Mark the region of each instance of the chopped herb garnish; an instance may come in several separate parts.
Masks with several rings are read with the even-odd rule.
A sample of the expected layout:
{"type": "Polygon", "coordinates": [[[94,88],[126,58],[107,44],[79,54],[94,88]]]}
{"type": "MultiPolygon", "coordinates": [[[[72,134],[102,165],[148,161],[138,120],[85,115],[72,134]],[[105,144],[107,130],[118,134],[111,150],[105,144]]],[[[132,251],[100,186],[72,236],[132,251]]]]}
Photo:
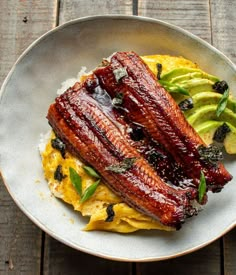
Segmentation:
{"type": "Polygon", "coordinates": [[[223,94],[217,106],[216,112],[216,116],[219,117],[220,115],[225,109],[227,105],[229,94],[229,89],[227,89],[223,94]]]}
{"type": "Polygon", "coordinates": [[[221,142],[220,143],[224,142],[224,140],[226,136],[231,130],[229,126],[224,122],[221,126],[218,127],[214,134],[213,139],[214,140],[217,142],[221,142]]]}
{"type": "Polygon", "coordinates": [[[178,105],[181,110],[184,111],[191,109],[194,107],[193,100],[192,98],[188,98],[184,100],[179,103],[178,105]]]}
{"type": "Polygon", "coordinates": [[[70,167],[69,169],[70,175],[70,179],[72,183],[72,184],[75,188],[79,195],[82,196],[82,180],[81,178],[74,168],[70,167]]]}
{"type": "Polygon", "coordinates": [[[83,168],[88,175],[96,178],[100,178],[100,176],[92,167],[88,166],[83,166],[83,168]]]}
{"type": "Polygon", "coordinates": [[[199,203],[201,203],[204,197],[204,196],[206,193],[207,186],[206,185],[206,180],[203,172],[201,170],[200,176],[200,180],[198,188],[198,199],[199,203]]]}
{"type": "Polygon", "coordinates": [[[137,159],[138,158],[134,157],[132,158],[126,158],[121,162],[117,164],[109,165],[111,166],[106,167],[106,171],[107,170],[117,173],[123,173],[132,168],[133,165],[137,159]]]}
{"type": "Polygon", "coordinates": [[[112,100],[112,104],[116,106],[122,105],[123,101],[124,95],[123,93],[117,93],[116,95],[112,100]]]}
{"type": "Polygon", "coordinates": [[[201,145],[198,147],[198,151],[200,156],[202,160],[207,161],[212,164],[214,165],[219,161],[223,159],[223,155],[221,151],[216,145],[212,144],[208,146],[201,145]]]}
{"type": "Polygon", "coordinates": [[[98,180],[87,188],[85,190],[82,196],[81,197],[81,198],[80,202],[82,203],[89,199],[95,192],[100,182],[100,179],[98,179],[98,180]]]}
{"type": "MultiPolygon", "coordinates": [[[[80,196],[81,197],[80,202],[82,203],[89,199],[94,193],[96,191],[97,187],[100,182],[100,179],[99,179],[88,187],[86,188],[84,192],[82,192],[82,180],[81,178],[74,168],[70,167],[69,169],[70,175],[70,177],[72,184],[73,185],[80,196]]],[[[90,169],[86,169],[89,170],[91,173],[91,169],[93,168],[89,167],[90,169]]]]}
{"type": "Polygon", "coordinates": [[[161,63],[157,63],[156,65],[157,69],[157,79],[160,80],[162,71],[162,64],[161,63]]]}
{"type": "Polygon", "coordinates": [[[54,173],[54,179],[59,181],[60,183],[66,176],[67,175],[63,175],[62,170],[62,165],[58,165],[54,173]]]}
{"type": "Polygon", "coordinates": [[[229,87],[226,81],[222,80],[224,81],[218,81],[213,84],[212,88],[217,92],[223,94],[228,88],[229,90],[229,87]]]}
{"type": "Polygon", "coordinates": [[[159,80],[159,83],[168,91],[172,93],[177,93],[185,95],[190,95],[188,91],[189,90],[187,90],[179,85],[169,82],[165,81],[159,80]]]}
{"type": "Polygon", "coordinates": [[[128,75],[127,71],[125,67],[120,67],[122,68],[118,68],[114,70],[113,71],[114,77],[115,75],[116,82],[117,82],[121,81],[119,80],[126,76],[128,76],[128,75]]]}
{"type": "Polygon", "coordinates": [[[114,204],[109,204],[106,209],[107,214],[107,218],[106,218],[105,222],[112,222],[114,218],[115,214],[115,213],[113,209],[114,204]]]}
{"type": "Polygon", "coordinates": [[[65,158],[66,148],[65,144],[57,137],[56,138],[51,140],[51,146],[55,149],[59,150],[60,152],[62,157],[65,158]]]}

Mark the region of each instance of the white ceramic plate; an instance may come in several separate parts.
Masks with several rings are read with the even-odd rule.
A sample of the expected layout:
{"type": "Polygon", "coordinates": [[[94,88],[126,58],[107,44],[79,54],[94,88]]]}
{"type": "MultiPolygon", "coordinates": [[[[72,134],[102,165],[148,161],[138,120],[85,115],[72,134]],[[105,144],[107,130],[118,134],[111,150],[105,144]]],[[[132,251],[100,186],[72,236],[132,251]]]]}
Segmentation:
{"type": "Polygon", "coordinates": [[[54,100],[56,92],[63,80],[76,76],[82,65],[92,70],[104,58],[116,51],[125,51],[132,50],[141,55],[154,54],[166,54],[181,55],[199,64],[201,68],[226,80],[234,92],[236,91],[236,68],[224,55],[210,45],[189,33],[179,28],[161,21],[146,18],[127,16],[97,16],[75,20],[65,24],[45,34],[36,41],[23,53],[10,72],[1,89],[0,114],[0,150],[1,154],[0,165],[3,178],[9,192],[19,207],[32,221],[49,234],[67,245],[91,254],[107,258],[126,261],[146,261],[166,259],[188,253],[208,244],[234,227],[236,223],[236,157],[228,158],[225,162],[228,169],[234,176],[234,180],[226,186],[221,193],[210,196],[209,201],[204,210],[198,216],[188,220],[180,231],[171,233],[158,231],[144,231],[126,235],[104,232],[82,232],[86,220],[64,203],[57,199],[52,197],[43,176],[40,159],[37,147],[40,135],[49,129],[45,116],[50,103],[54,100]]]}

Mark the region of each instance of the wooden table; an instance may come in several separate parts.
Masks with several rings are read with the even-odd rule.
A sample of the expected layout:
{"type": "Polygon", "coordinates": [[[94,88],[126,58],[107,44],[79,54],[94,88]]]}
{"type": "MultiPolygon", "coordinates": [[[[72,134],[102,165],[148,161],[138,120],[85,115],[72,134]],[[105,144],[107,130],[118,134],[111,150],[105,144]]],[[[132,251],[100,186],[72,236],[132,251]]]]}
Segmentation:
{"type": "MultiPolygon", "coordinates": [[[[79,17],[98,14],[122,14],[147,16],[164,20],[184,28],[199,36],[212,44],[228,56],[232,61],[236,62],[236,0],[230,0],[122,0],[118,1],[110,0],[0,0],[0,7],[0,60],[1,64],[0,71],[0,82],[1,84],[11,67],[23,50],[33,41],[47,31],[69,20],[79,17]]],[[[19,210],[7,192],[1,180],[0,185],[0,274],[66,274],[114,274],[144,275],[159,274],[229,274],[236,274],[236,228],[218,240],[206,247],[194,253],[174,259],[168,260],[162,262],[140,263],[115,262],[88,255],[70,248],[53,239],[38,228],[19,210]]]]}

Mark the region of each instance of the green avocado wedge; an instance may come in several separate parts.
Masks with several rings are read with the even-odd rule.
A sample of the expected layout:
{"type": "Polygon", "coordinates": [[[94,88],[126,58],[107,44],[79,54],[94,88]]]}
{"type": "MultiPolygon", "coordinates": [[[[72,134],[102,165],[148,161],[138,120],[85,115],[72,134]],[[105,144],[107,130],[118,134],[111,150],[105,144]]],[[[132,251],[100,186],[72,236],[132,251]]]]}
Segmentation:
{"type": "MultiPolygon", "coordinates": [[[[184,113],[186,117],[188,117],[195,112],[200,107],[206,105],[213,105],[213,104],[217,105],[220,100],[222,96],[222,94],[213,92],[201,92],[192,96],[193,104],[194,104],[194,108],[190,110],[188,110],[184,113]]],[[[236,100],[229,98],[227,102],[227,108],[231,110],[232,112],[236,113],[236,100]]]]}
{"type": "MultiPolygon", "coordinates": [[[[232,98],[232,96],[227,97],[224,103],[227,103],[226,107],[217,117],[217,110],[221,101],[224,96],[213,88],[216,82],[220,83],[220,79],[201,70],[201,69],[181,67],[172,70],[162,75],[160,81],[166,84],[166,86],[174,88],[179,88],[175,90],[167,89],[178,104],[184,100],[191,98],[193,102],[193,109],[185,110],[183,112],[188,121],[199,134],[207,145],[213,143],[213,138],[216,131],[220,126],[226,123],[230,129],[230,133],[227,133],[222,144],[225,148],[226,152],[230,154],[236,154],[236,100],[232,98]],[[183,93],[180,88],[187,92],[183,93]]],[[[220,107],[223,108],[221,103],[220,107]]]]}
{"type": "Polygon", "coordinates": [[[219,81],[220,80],[216,77],[212,75],[206,73],[199,69],[195,69],[191,68],[181,67],[182,68],[177,68],[161,76],[161,78],[163,81],[174,82],[181,82],[185,80],[189,80],[198,78],[203,79],[207,79],[212,81],[213,82],[219,81]]]}
{"type": "Polygon", "coordinates": [[[201,79],[193,79],[181,82],[182,83],[178,83],[178,85],[187,90],[191,96],[195,95],[197,93],[203,92],[207,91],[214,92],[214,90],[212,87],[215,82],[212,81],[207,79],[203,79],[199,78],[201,79]]]}
{"type": "MultiPolygon", "coordinates": [[[[209,120],[207,121],[202,123],[195,127],[195,129],[203,140],[207,145],[211,144],[214,142],[213,138],[216,131],[224,122],[220,121],[209,120]]],[[[230,154],[236,154],[236,128],[229,123],[226,122],[231,131],[228,133],[227,134],[225,138],[223,143],[225,148],[225,151],[230,154]]]]}
{"type": "Polygon", "coordinates": [[[178,68],[171,71],[163,75],[159,81],[161,85],[165,84],[164,87],[169,88],[166,86],[172,86],[174,87],[175,85],[184,90],[188,93],[184,93],[179,90],[177,93],[173,94],[173,93],[170,89],[166,89],[172,93],[174,98],[179,103],[184,97],[181,95],[188,95],[192,96],[196,94],[196,93],[208,91],[214,92],[214,90],[212,86],[219,80],[218,78],[212,75],[206,73],[199,69],[185,68],[181,67],[183,68],[178,68]]]}
{"type": "Polygon", "coordinates": [[[187,117],[188,122],[195,128],[196,127],[202,123],[208,121],[208,120],[212,120],[226,122],[230,123],[233,127],[236,127],[236,113],[235,113],[231,110],[227,108],[223,111],[219,117],[216,116],[216,113],[217,105],[213,104],[211,105],[205,105],[197,109],[196,108],[194,113],[187,117]]]}

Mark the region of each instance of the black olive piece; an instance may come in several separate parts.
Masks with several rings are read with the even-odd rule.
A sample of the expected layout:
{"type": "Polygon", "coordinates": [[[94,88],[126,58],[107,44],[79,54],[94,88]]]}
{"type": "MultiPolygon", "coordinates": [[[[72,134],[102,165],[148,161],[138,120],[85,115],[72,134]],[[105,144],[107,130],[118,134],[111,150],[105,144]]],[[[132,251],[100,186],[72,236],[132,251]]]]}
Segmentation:
{"type": "Polygon", "coordinates": [[[92,77],[94,78],[88,78],[85,83],[85,88],[86,88],[88,92],[93,93],[94,93],[95,88],[98,86],[99,86],[99,82],[98,78],[92,77]]]}
{"type": "Polygon", "coordinates": [[[59,181],[60,183],[66,176],[67,175],[63,175],[62,170],[62,165],[58,165],[55,172],[54,173],[54,179],[59,181]]]}
{"type": "Polygon", "coordinates": [[[218,81],[213,84],[212,88],[217,92],[223,94],[229,87],[226,81],[222,80],[223,81],[218,81]]]}
{"type": "Polygon", "coordinates": [[[156,65],[157,69],[157,79],[160,80],[161,78],[162,68],[162,64],[161,63],[157,63],[156,65]]]}
{"type": "Polygon", "coordinates": [[[178,105],[181,110],[184,111],[191,109],[194,107],[193,100],[192,98],[188,98],[184,100],[179,103],[178,105]]]}
{"type": "Polygon", "coordinates": [[[59,150],[61,154],[62,157],[65,158],[66,149],[66,145],[57,137],[56,138],[51,140],[51,146],[55,149],[59,150]]]}
{"type": "Polygon", "coordinates": [[[115,213],[113,209],[114,204],[109,204],[106,209],[107,214],[107,218],[106,218],[105,222],[112,222],[114,218],[115,214],[115,213]]]}
{"type": "Polygon", "coordinates": [[[135,126],[137,125],[131,127],[131,129],[132,129],[130,133],[130,135],[131,139],[135,141],[139,141],[143,139],[145,135],[144,136],[143,128],[140,126],[135,126]]]}
{"type": "Polygon", "coordinates": [[[222,125],[218,127],[215,133],[214,132],[213,140],[220,143],[223,143],[226,136],[231,130],[229,126],[225,123],[222,124],[222,125]]]}

